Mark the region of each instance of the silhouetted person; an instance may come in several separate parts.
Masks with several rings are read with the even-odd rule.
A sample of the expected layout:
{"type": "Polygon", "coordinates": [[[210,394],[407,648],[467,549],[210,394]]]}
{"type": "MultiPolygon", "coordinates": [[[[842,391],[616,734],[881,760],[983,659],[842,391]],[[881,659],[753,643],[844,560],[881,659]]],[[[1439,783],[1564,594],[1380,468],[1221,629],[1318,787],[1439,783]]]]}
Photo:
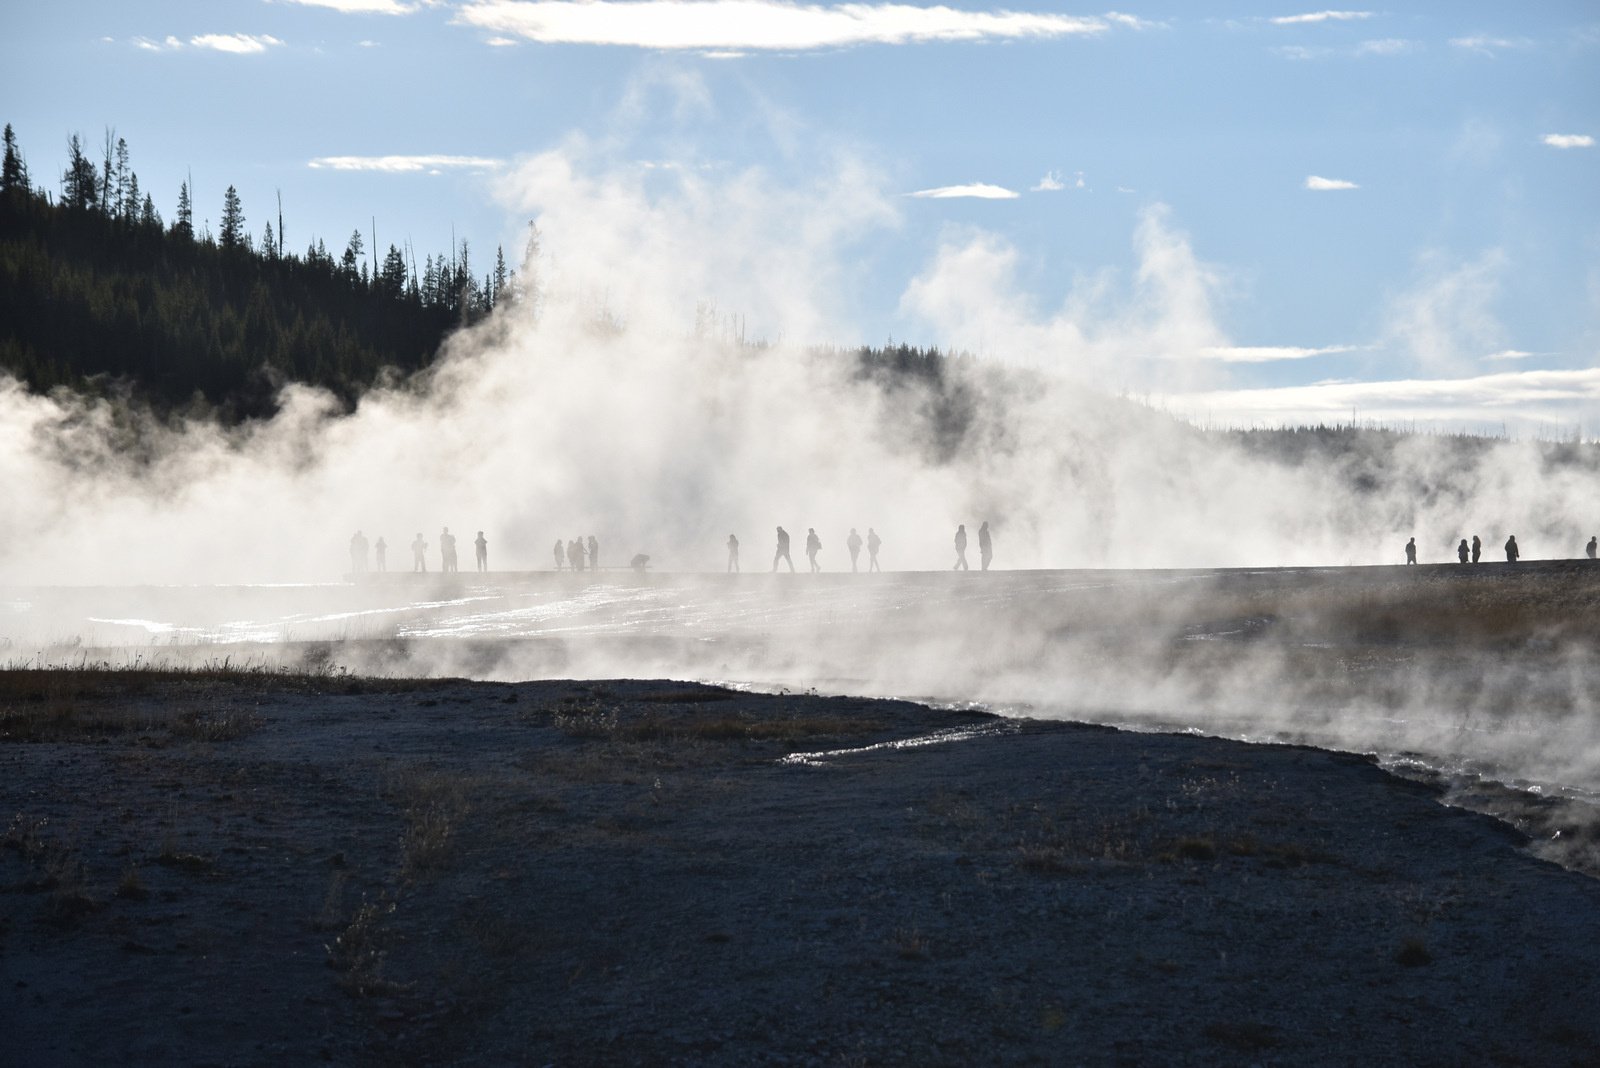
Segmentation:
{"type": "Polygon", "coordinates": [[[878,554],[881,543],[881,539],[876,534],[873,528],[869,527],[869,531],[866,543],[869,556],[869,571],[882,571],[878,561],[878,554]]]}
{"type": "Polygon", "coordinates": [[[851,561],[851,569],[853,573],[858,571],[857,562],[860,550],[863,543],[855,528],[851,528],[846,544],[851,561]]]}
{"type": "Polygon", "coordinates": [[[587,538],[588,560],[588,566],[591,571],[599,570],[599,544],[595,536],[592,535],[587,538]]]}
{"type": "Polygon", "coordinates": [[[965,556],[968,540],[963,524],[958,526],[954,541],[957,556],[957,560],[952,569],[970,570],[965,556]]]}
{"type": "Polygon", "coordinates": [[[446,572],[454,572],[458,571],[456,547],[456,537],[450,534],[446,526],[442,531],[439,544],[442,560],[442,570],[446,572]]]}
{"type": "Polygon", "coordinates": [[[821,547],[821,543],[813,528],[808,528],[808,535],[806,543],[806,552],[809,561],[811,573],[816,573],[821,570],[816,558],[821,547]]]}
{"type": "Polygon", "coordinates": [[[562,570],[565,564],[565,553],[564,542],[558,538],[555,543],[554,548],[554,554],[556,570],[562,570]]]}
{"type": "Polygon", "coordinates": [[[792,574],[795,570],[790,554],[790,538],[788,534],[782,527],[777,526],[777,546],[772,569],[775,573],[778,569],[778,564],[780,560],[788,563],[792,574]]]}
{"type": "Polygon", "coordinates": [[[479,530],[475,542],[477,570],[481,572],[487,572],[487,543],[483,531],[479,530]]]}
{"type": "Polygon", "coordinates": [[[1413,565],[1417,563],[1416,554],[1417,553],[1414,536],[1407,543],[1405,547],[1406,565],[1413,565]]]}
{"type": "Polygon", "coordinates": [[[1600,547],[1600,536],[1592,536],[1586,547],[1586,554],[1589,559],[1594,560],[1597,558],[1597,547],[1600,547]]]}
{"type": "Polygon", "coordinates": [[[1513,534],[1508,539],[1504,546],[1507,560],[1508,563],[1515,563],[1518,559],[1520,555],[1520,551],[1513,534]]]}
{"type": "Polygon", "coordinates": [[[414,572],[426,572],[425,554],[429,545],[419,531],[411,546],[414,557],[414,572]]]}
{"type": "Polygon", "coordinates": [[[1460,564],[1465,564],[1469,563],[1470,551],[1469,545],[1466,539],[1462,539],[1459,544],[1457,552],[1460,564]]]}
{"type": "Polygon", "coordinates": [[[380,572],[386,572],[386,556],[387,546],[385,540],[380,536],[373,546],[375,559],[376,570],[380,572]]]}
{"type": "Polygon", "coordinates": [[[730,573],[735,573],[740,571],[738,551],[739,553],[739,542],[735,535],[730,534],[727,542],[728,556],[728,562],[727,571],[730,573]]]}
{"type": "Polygon", "coordinates": [[[993,556],[992,541],[987,520],[980,525],[978,536],[981,570],[987,571],[993,556]]]}
{"type": "Polygon", "coordinates": [[[353,574],[367,572],[368,545],[367,541],[359,529],[352,537],[350,544],[351,570],[353,574]]]}
{"type": "Polygon", "coordinates": [[[1474,565],[1480,561],[1481,553],[1481,542],[1478,536],[1474,535],[1471,540],[1471,561],[1474,565]]]}
{"type": "Polygon", "coordinates": [[[584,570],[584,559],[585,553],[583,541],[579,538],[568,543],[567,552],[569,565],[575,572],[584,570]]]}
{"type": "Polygon", "coordinates": [[[641,573],[647,569],[650,556],[646,554],[641,553],[635,555],[631,560],[630,565],[633,570],[641,573]]]}

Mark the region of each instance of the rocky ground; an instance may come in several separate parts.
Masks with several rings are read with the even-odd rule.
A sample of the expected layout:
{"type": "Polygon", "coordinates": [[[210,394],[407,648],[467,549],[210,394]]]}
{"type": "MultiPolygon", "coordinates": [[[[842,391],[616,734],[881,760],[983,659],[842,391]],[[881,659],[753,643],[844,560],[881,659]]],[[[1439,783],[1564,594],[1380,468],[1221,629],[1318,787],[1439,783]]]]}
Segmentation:
{"type": "Polygon", "coordinates": [[[1511,825],[1441,803],[1444,787],[1393,777],[1362,756],[991,717],[900,702],[742,693],[665,681],[494,683],[365,680],[223,672],[0,672],[0,1061],[18,1064],[683,1064],[1576,1065],[1600,1063],[1600,881],[1532,857],[1511,825]]]}

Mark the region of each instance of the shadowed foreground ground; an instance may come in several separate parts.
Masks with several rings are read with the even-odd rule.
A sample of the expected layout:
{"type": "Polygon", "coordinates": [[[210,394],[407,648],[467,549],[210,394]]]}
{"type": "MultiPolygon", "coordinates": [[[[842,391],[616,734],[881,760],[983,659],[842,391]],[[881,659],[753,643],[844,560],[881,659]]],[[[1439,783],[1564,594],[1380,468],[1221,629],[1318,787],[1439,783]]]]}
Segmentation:
{"type": "Polygon", "coordinates": [[[10,822],[0,849],[0,1058],[17,1064],[953,1064],[1591,1064],[1600,1059],[1600,882],[1524,855],[1518,831],[1442,804],[1434,788],[1392,777],[1363,759],[1314,750],[983,717],[899,702],[745,694],[668,682],[482,684],[212,674],[0,672],[0,801],[10,822]]]}

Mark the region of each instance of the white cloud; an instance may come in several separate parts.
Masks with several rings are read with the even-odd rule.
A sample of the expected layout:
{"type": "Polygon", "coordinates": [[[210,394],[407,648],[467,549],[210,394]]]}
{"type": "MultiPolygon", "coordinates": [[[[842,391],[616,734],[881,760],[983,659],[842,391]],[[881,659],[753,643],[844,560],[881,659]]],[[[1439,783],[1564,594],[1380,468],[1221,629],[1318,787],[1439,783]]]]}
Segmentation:
{"type": "Polygon", "coordinates": [[[1248,363],[1303,359],[1316,356],[1354,351],[1354,346],[1343,345],[1317,348],[1282,346],[1249,347],[1233,346],[1212,346],[1198,350],[1201,356],[1226,362],[1241,362],[1248,363]]]}
{"type": "Polygon", "coordinates": [[[1502,360],[1523,359],[1540,355],[1550,355],[1511,349],[1507,349],[1481,357],[1486,360],[1502,360]]]}
{"type": "Polygon", "coordinates": [[[351,171],[374,171],[395,173],[429,170],[437,174],[440,168],[465,168],[488,169],[501,165],[502,161],[490,158],[444,155],[392,155],[377,157],[341,156],[318,158],[309,162],[312,168],[351,171]]]}
{"type": "Polygon", "coordinates": [[[1468,51],[1480,53],[1487,56],[1493,56],[1496,50],[1528,47],[1532,43],[1525,38],[1509,39],[1478,35],[1474,36],[1451,39],[1449,43],[1454,46],[1468,51]]]}
{"type": "Polygon", "coordinates": [[[358,46],[363,47],[379,47],[379,42],[368,40],[363,40],[358,42],[358,46]]]}
{"type": "Polygon", "coordinates": [[[966,197],[988,199],[1010,199],[1019,197],[1020,193],[1001,187],[983,183],[943,187],[913,192],[905,195],[912,197],[941,199],[966,197]]]}
{"type": "Polygon", "coordinates": [[[1554,147],[1564,149],[1579,147],[1592,147],[1595,143],[1594,136],[1574,134],[1569,135],[1557,134],[1547,134],[1541,139],[1544,144],[1554,147]]]}
{"type": "Polygon", "coordinates": [[[1282,25],[1291,24],[1317,23],[1332,20],[1346,20],[1363,19],[1371,17],[1373,13],[1364,11],[1340,11],[1326,10],[1326,11],[1288,16],[1277,17],[1270,19],[1273,23],[1282,25]]]}
{"type": "Polygon", "coordinates": [[[416,3],[403,3],[398,0],[284,0],[284,2],[296,3],[308,6],[326,7],[348,14],[368,14],[401,15],[409,14],[416,10],[420,5],[416,3]]]}
{"type": "Polygon", "coordinates": [[[1051,171],[1041,178],[1038,184],[1030,188],[1030,192],[1058,191],[1066,187],[1060,179],[1060,171],[1051,171]]]}
{"type": "Polygon", "coordinates": [[[1503,252],[1493,248],[1471,262],[1453,262],[1436,253],[1423,256],[1415,285],[1392,300],[1385,319],[1384,340],[1391,346],[1409,352],[1420,366],[1434,373],[1458,372],[1475,365],[1479,353],[1510,350],[1508,333],[1491,311],[1499,294],[1499,284],[1508,262],[1503,252]]]}
{"type": "Polygon", "coordinates": [[[1105,13],[1104,18],[1108,21],[1121,24],[1136,30],[1144,30],[1154,28],[1166,28],[1168,24],[1144,19],[1131,15],[1113,11],[1105,13]]]}
{"type": "Polygon", "coordinates": [[[1334,54],[1332,49],[1324,47],[1310,47],[1289,45],[1287,46],[1276,46],[1271,50],[1279,55],[1292,60],[1309,60],[1323,58],[1334,54]]]}
{"type": "Polygon", "coordinates": [[[169,36],[163,41],[158,41],[142,37],[134,37],[131,42],[140,49],[151,51],[165,51],[181,49],[184,43],[176,37],[169,36]]]}
{"type": "Polygon", "coordinates": [[[1308,190],[1319,191],[1346,190],[1361,188],[1358,184],[1345,180],[1324,178],[1312,174],[1305,179],[1304,188],[1308,190]]]}
{"type": "Polygon", "coordinates": [[[1401,55],[1411,52],[1416,46],[1415,42],[1404,39],[1391,39],[1382,39],[1368,40],[1360,43],[1355,50],[1355,55],[1401,55]]]}
{"type": "Polygon", "coordinates": [[[456,22],[540,42],[630,46],[656,49],[797,50],[867,44],[1061,37],[1104,33],[1112,24],[1104,18],[1006,11],[968,12],[943,6],[923,7],[892,3],[821,6],[770,0],[471,0],[458,10],[456,22]]]}
{"type": "Polygon", "coordinates": [[[488,39],[486,43],[491,46],[500,47],[513,46],[520,43],[515,39],[502,36],[496,36],[488,39]]]}
{"type": "Polygon", "coordinates": [[[281,46],[285,42],[268,35],[252,35],[240,34],[209,34],[192,37],[189,42],[192,46],[236,54],[252,54],[265,52],[270,46],[281,46]]]}

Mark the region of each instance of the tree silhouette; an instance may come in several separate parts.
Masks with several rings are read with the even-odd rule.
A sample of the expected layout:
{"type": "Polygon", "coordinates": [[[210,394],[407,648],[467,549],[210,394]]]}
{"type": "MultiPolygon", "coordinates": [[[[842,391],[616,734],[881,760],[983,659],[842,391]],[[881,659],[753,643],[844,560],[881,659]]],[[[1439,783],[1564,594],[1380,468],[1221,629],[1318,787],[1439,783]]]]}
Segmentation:
{"type": "Polygon", "coordinates": [[[245,220],[240,199],[234,186],[230,184],[225,193],[219,240],[222,248],[229,251],[237,251],[245,242],[245,220]]]}

